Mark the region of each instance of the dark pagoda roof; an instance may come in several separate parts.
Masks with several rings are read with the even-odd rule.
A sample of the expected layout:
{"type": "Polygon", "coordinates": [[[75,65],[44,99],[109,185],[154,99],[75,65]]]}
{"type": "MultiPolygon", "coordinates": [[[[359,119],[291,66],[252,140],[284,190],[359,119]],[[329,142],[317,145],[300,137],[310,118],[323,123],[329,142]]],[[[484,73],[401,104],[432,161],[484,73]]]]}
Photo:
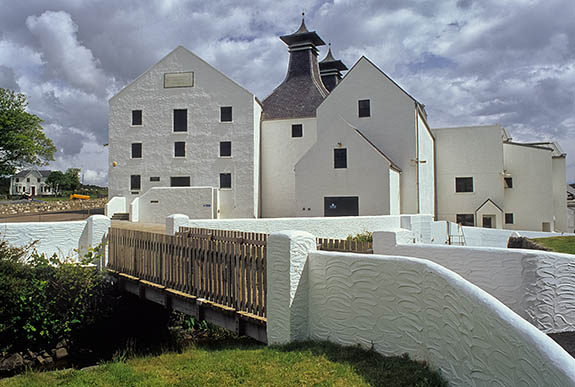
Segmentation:
{"type": "Polygon", "coordinates": [[[311,43],[316,46],[321,46],[326,44],[319,36],[315,31],[308,31],[303,18],[301,24],[297,31],[289,35],[280,36],[280,39],[289,46],[291,46],[303,43],[311,43]]]}
{"type": "Polygon", "coordinates": [[[348,70],[347,66],[340,60],[336,60],[333,56],[332,52],[330,47],[326,56],[320,63],[319,61],[319,67],[321,71],[330,70],[339,70],[341,71],[348,70]]]}
{"type": "Polygon", "coordinates": [[[317,60],[317,45],[324,45],[323,40],[314,32],[309,32],[303,20],[300,26],[295,33],[281,37],[281,40],[289,46],[290,57],[286,79],[262,102],[264,119],[281,119],[294,118],[315,117],[317,108],[329,93],[322,81],[317,60]]]}

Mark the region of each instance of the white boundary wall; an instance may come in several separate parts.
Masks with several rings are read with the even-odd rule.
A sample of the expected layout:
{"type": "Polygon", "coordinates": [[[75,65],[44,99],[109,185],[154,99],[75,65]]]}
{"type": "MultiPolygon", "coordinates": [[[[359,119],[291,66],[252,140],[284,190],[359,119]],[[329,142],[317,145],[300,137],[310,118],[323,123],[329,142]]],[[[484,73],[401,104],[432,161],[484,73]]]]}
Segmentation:
{"type": "Polygon", "coordinates": [[[428,259],[455,272],[493,296],[536,327],[547,333],[575,331],[575,255],[534,250],[480,247],[472,247],[408,244],[411,238],[411,231],[395,232],[374,232],[374,253],[395,255],[428,259]]]}
{"type": "Polygon", "coordinates": [[[278,232],[283,230],[294,229],[310,232],[319,237],[334,238],[346,238],[349,234],[353,235],[367,231],[375,231],[394,230],[402,228],[413,230],[413,237],[418,242],[429,242],[431,238],[431,224],[433,220],[431,215],[404,215],[344,217],[271,218],[251,219],[190,219],[186,220],[186,215],[176,214],[166,218],[166,233],[173,235],[180,226],[242,231],[267,233],[278,232]],[[172,221],[175,216],[177,222],[172,221]]]}
{"type": "Polygon", "coordinates": [[[276,344],[301,339],[327,340],[345,345],[360,345],[366,348],[371,348],[384,355],[399,355],[407,352],[412,358],[427,361],[433,369],[438,369],[451,385],[554,386],[575,386],[575,360],[556,343],[489,294],[449,270],[430,261],[415,258],[315,251],[315,236],[304,232],[290,231],[271,234],[268,243],[268,344],[276,344]]]}
{"type": "Polygon", "coordinates": [[[50,256],[56,253],[61,258],[69,257],[72,258],[78,258],[78,254],[75,250],[79,251],[81,255],[85,254],[90,247],[94,247],[101,243],[107,235],[110,224],[110,219],[102,215],[94,215],[83,221],[57,222],[13,223],[0,223],[0,238],[14,246],[21,247],[26,245],[34,241],[38,241],[34,247],[39,253],[43,253],[50,256]]]}
{"type": "Polygon", "coordinates": [[[128,212],[126,207],[127,205],[126,198],[124,197],[119,197],[115,196],[117,197],[112,197],[105,206],[105,214],[106,216],[111,218],[115,213],[124,213],[128,212]]]}
{"type": "MultiPolygon", "coordinates": [[[[465,238],[466,246],[485,247],[495,247],[506,248],[508,239],[513,234],[518,234],[530,238],[544,238],[549,237],[575,235],[575,234],[547,232],[519,230],[497,229],[463,226],[459,230],[456,223],[449,222],[451,233],[456,235],[461,233],[462,229],[465,238]]],[[[431,243],[436,244],[446,244],[448,239],[446,221],[434,221],[431,226],[432,239],[431,243]]]]}

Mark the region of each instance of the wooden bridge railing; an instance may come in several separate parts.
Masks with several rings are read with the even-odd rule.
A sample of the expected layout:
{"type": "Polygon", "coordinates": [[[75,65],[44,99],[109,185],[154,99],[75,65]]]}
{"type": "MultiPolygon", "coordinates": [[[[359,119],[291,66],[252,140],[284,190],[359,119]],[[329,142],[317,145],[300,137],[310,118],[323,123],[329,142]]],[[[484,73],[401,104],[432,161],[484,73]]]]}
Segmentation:
{"type": "Polygon", "coordinates": [[[123,229],[111,228],[109,235],[109,268],[118,272],[123,273],[194,296],[261,317],[266,316],[266,254],[267,234],[251,233],[232,231],[183,228],[175,236],[123,229]]]}

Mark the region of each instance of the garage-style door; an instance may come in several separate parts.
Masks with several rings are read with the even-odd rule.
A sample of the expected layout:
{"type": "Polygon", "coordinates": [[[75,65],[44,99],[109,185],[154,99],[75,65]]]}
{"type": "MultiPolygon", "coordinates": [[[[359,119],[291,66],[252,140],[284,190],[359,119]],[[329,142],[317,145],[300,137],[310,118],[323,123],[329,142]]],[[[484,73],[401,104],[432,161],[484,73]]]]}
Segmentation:
{"type": "Polygon", "coordinates": [[[339,216],[359,216],[359,197],[324,197],[324,216],[328,217],[339,216]]]}

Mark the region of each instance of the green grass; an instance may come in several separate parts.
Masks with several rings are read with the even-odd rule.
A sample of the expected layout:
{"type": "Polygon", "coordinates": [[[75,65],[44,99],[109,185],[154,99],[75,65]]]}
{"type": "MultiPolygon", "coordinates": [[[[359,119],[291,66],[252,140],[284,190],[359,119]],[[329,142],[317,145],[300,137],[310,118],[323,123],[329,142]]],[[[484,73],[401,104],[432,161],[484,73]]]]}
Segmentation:
{"type": "Polygon", "coordinates": [[[296,343],[285,346],[269,347],[237,339],[230,344],[191,347],[180,354],[168,353],[153,357],[140,357],[121,362],[112,362],[85,370],[68,370],[48,372],[33,372],[0,381],[0,386],[184,386],[233,386],[237,385],[258,386],[292,386],[309,385],[342,386],[447,386],[438,374],[430,371],[425,364],[410,360],[406,357],[383,357],[372,351],[363,350],[356,347],[343,347],[328,343],[296,343]]]}
{"type": "Polygon", "coordinates": [[[559,237],[539,238],[531,239],[535,242],[545,247],[550,249],[555,252],[571,254],[575,254],[575,236],[563,236],[559,237]]]}

